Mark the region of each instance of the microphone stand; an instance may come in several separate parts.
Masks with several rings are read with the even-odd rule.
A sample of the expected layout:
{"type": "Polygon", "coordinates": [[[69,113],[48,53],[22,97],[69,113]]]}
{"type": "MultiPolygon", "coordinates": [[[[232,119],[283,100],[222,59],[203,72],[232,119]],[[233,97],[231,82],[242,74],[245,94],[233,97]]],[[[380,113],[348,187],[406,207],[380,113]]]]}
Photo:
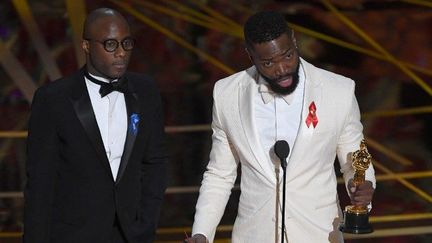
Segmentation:
{"type": "Polygon", "coordinates": [[[283,187],[282,204],[282,222],[281,239],[281,243],[284,243],[285,229],[285,203],[286,185],[286,171],[287,163],[285,157],[282,162],[281,160],[281,164],[283,171],[283,187]]]}
{"type": "MultiPolygon", "coordinates": [[[[285,208],[286,180],[286,171],[287,163],[286,158],[288,157],[289,153],[289,144],[284,140],[277,140],[274,146],[274,151],[280,160],[282,169],[283,169],[283,188],[282,209],[282,223],[281,238],[281,242],[284,243],[285,229],[285,208]]],[[[279,193],[278,191],[278,195],[279,197],[279,193]]]]}

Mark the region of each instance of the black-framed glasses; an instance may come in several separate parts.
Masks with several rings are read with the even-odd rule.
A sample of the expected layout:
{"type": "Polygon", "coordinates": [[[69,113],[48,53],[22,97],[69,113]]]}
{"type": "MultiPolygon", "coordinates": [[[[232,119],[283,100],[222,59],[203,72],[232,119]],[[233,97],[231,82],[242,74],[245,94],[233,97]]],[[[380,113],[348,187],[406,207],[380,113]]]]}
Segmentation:
{"type": "Polygon", "coordinates": [[[135,42],[134,38],[128,37],[119,42],[115,39],[107,39],[103,41],[101,41],[94,39],[86,38],[84,39],[90,41],[92,40],[97,42],[103,44],[105,51],[110,52],[114,52],[119,46],[120,43],[122,47],[125,51],[130,51],[134,48],[135,42]]]}

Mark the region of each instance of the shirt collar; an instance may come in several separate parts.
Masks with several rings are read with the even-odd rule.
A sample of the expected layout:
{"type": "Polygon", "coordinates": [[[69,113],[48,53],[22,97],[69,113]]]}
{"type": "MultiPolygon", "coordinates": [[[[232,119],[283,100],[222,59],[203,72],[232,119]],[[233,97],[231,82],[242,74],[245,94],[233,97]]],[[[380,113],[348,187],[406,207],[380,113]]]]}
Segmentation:
{"type": "Polygon", "coordinates": [[[269,103],[270,102],[275,98],[273,97],[279,97],[283,99],[284,99],[287,104],[291,104],[294,98],[294,92],[290,94],[286,95],[281,95],[274,93],[274,91],[270,88],[268,83],[264,81],[259,83],[259,92],[264,103],[265,104],[269,103]]]}
{"type": "Polygon", "coordinates": [[[106,83],[110,83],[118,81],[118,79],[110,80],[109,79],[94,75],[90,73],[88,73],[90,76],[98,80],[106,83]]]}

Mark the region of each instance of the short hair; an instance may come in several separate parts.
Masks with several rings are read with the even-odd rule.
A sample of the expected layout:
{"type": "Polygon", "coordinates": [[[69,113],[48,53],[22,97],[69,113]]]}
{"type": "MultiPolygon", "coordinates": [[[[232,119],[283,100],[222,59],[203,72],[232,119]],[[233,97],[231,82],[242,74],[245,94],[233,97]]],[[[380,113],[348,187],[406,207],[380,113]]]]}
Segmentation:
{"type": "Polygon", "coordinates": [[[90,12],[86,18],[84,23],[83,34],[82,32],[83,38],[84,39],[89,38],[91,34],[91,27],[96,20],[101,18],[108,17],[115,17],[120,19],[124,21],[128,25],[127,21],[126,20],[123,15],[122,15],[116,10],[109,8],[99,8],[90,12]]]}
{"type": "Polygon", "coordinates": [[[257,44],[270,41],[275,39],[279,37],[284,33],[288,33],[292,30],[288,26],[286,21],[283,15],[277,12],[273,11],[261,11],[249,17],[244,26],[244,36],[246,43],[247,47],[252,47],[253,44],[257,44]]]}

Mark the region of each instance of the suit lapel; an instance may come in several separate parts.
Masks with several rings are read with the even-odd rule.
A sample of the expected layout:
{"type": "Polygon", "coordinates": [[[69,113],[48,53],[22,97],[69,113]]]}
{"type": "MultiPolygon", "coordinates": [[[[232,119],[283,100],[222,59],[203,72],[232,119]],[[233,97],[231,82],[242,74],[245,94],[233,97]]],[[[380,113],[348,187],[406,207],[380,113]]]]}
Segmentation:
{"type": "Polygon", "coordinates": [[[240,82],[239,93],[239,111],[242,124],[244,131],[246,137],[251,150],[253,154],[256,159],[257,163],[265,174],[267,179],[274,184],[276,183],[276,178],[274,170],[270,167],[271,163],[265,155],[262,145],[259,140],[258,133],[255,124],[254,113],[254,100],[253,98],[255,93],[258,89],[257,80],[258,76],[256,71],[254,67],[247,70],[247,75],[251,76],[244,79],[240,82]],[[256,81],[252,82],[250,77],[256,81]]]}
{"type": "Polygon", "coordinates": [[[75,112],[80,122],[93,146],[100,161],[109,174],[113,175],[112,174],[106,154],[101,135],[97,123],[91,103],[89,95],[86,87],[83,73],[83,69],[81,69],[80,74],[75,80],[77,84],[76,89],[72,90],[72,101],[75,112]]]}
{"type": "Polygon", "coordinates": [[[123,175],[132,153],[136,138],[139,131],[139,124],[142,123],[140,115],[140,110],[139,106],[137,93],[136,93],[132,83],[127,79],[128,85],[128,89],[129,91],[124,94],[127,111],[128,126],[125,144],[116,180],[117,185],[121,179],[123,175]]]}
{"type": "Polygon", "coordinates": [[[305,87],[300,125],[296,140],[292,149],[292,154],[289,159],[287,169],[288,173],[293,170],[296,165],[302,161],[302,154],[307,150],[310,145],[309,141],[312,137],[315,131],[315,129],[312,124],[308,128],[306,121],[308,117],[309,113],[309,107],[313,101],[316,107],[316,112],[318,119],[318,126],[320,125],[319,123],[320,115],[319,111],[321,103],[322,91],[322,80],[316,75],[314,75],[313,66],[302,59],[301,60],[302,65],[305,73],[305,87]]]}

